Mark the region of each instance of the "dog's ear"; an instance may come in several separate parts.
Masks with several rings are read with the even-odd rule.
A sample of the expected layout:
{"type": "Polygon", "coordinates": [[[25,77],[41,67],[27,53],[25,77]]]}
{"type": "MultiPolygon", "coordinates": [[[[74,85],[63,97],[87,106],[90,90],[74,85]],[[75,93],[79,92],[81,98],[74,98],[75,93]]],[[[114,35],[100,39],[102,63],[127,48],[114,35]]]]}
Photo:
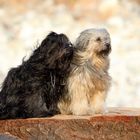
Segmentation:
{"type": "Polygon", "coordinates": [[[35,61],[40,58],[41,59],[46,59],[44,58],[49,57],[53,54],[52,53],[54,50],[57,51],[58,41],[58,34],[54,32],[50,32],[40,44],[38,48],[35,50],[33,55],[35,55],[33,61],[34,60],[35,61]],[[35,56],[39,55],[40,56],[36,57],[35,56]]]}
{"type": "Polygon", "coordinates": [[[76,49],[76,50],[85,51],[85,50],[87,47],[89,43],[89,39],[85,37],[84,38],[84,34],[83,37],[81,34],[77,39],[74,46],[76,49]]]}
{"type": "MultiPolygon", "coordinates": [[[[52,57],[54,56],[50,53],[51,51],[54,52],[51,50],[55,50],[56,47],[58,43],[57,44],[58,40],[58,34],[54,32],[50,32],[52,33],[49,33],[45,39],[43,39],[43,40],[37,48],[37,50],[36,48],[28,61],[32,62],[30,63],[35,63],[37,64],[41,62],[43,63],[41,64],[45,63],[44,66],[48,60],[49,61],[48,59],[51,57],[52,57]]],[[[57,49],[56,50],[57,52],[57,49]]]]}

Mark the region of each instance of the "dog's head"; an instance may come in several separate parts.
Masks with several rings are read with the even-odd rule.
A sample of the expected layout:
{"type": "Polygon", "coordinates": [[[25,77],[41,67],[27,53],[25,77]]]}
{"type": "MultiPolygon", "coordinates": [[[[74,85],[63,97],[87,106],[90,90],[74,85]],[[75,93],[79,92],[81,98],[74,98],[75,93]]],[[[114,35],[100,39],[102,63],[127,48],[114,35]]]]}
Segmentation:
{"type": "Polygon", "coordinates": [[[73,46],[71,42],[69,41],[68,37],[64,34],[58,34],[54,32],[51,32],[42,42],[40,46],[40,49],[45,56],[46,60],[45,62],[48,68],[52,69],[56,68],[54,69],[60,69],[62,70],[67,69],[68,65],[69,65],[72,58],[73,52],[73,46]]]}
{"type": "Polygon", "coordinates": [[[93,55],[105,57],[108,56],[111,51],[111,45],[110,36],[107,30],[105,29],[96,29],[92,28],[94,29],[89,29],[82,32],[76,41],[75,47],[79,50],[85,52],[87,52],[88,56],[93,55]]]}

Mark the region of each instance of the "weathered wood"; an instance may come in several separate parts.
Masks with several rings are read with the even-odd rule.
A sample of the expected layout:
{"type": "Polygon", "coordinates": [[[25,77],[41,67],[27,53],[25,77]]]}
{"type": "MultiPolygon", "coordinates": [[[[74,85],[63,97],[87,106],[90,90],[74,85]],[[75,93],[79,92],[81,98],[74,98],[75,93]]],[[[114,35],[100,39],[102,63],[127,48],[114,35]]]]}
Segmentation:
{"type": "Polygon", "coordinates": [[[7,120],[1,120],[0,123],[0,140],[21,140],[19,139],[26,140],[140,140],[140,109],[120,108],[110,108],[109,113],[103,114],[105,115],[83,116],[71,116],[59,115],[49,118],[39,118],[27,119],[7,120]]]}

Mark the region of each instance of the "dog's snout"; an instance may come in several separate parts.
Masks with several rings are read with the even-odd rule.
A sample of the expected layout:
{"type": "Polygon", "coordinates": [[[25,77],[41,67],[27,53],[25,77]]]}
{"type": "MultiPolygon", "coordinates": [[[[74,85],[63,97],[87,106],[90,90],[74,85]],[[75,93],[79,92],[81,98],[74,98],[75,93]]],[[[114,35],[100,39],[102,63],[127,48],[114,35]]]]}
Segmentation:
{"type": "Polygon", "coordinates": [[[106,47],[109,48],[111,47],[110,43],[106,43],[106,47]]]}

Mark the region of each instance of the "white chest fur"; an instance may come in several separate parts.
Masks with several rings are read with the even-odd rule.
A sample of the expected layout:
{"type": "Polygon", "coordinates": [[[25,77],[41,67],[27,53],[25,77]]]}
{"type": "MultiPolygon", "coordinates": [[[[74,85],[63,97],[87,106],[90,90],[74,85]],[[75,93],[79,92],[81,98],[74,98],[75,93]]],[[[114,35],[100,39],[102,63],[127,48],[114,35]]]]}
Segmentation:
{"type": "Polygon", "coordinates": [[[99,113],[103,112],[104,108],[104,103],[106,96],[106,94],[110,85],[110,78],[107,73],[106,73],[102,71],[98,71],[92,67],[82,66],[80,67],[79,67],[72,72],[71,75],[68,80],[68,93],[71,101],[70,106],[70,112],[75,115],[83,115],[90,114],[99,113]]]}

